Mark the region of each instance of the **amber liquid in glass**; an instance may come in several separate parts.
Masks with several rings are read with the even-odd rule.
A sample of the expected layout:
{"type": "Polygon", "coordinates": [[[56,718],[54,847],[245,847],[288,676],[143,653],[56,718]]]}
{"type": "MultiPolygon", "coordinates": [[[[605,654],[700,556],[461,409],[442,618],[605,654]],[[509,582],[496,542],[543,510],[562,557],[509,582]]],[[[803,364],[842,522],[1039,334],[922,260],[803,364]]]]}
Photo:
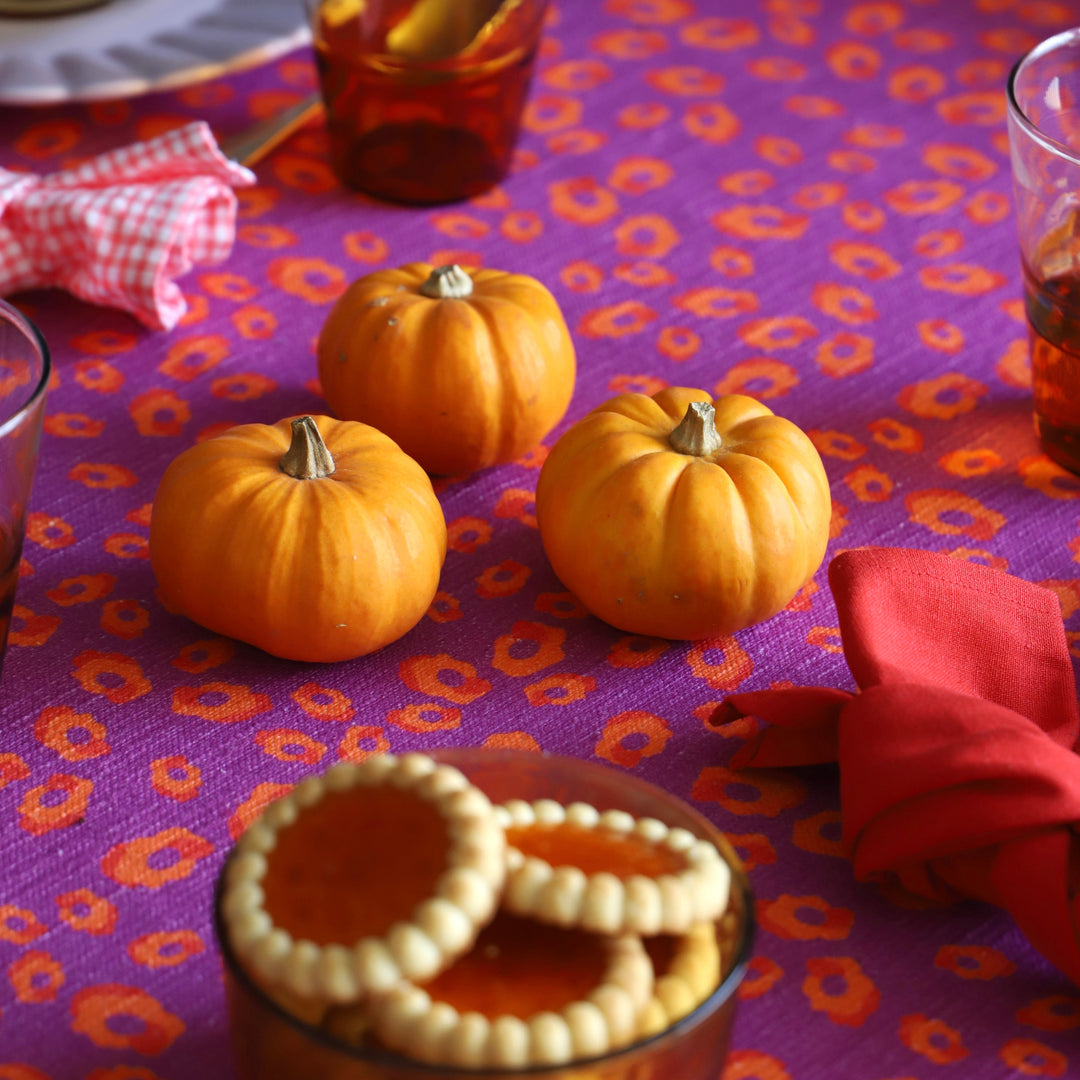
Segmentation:
{"type": "Polygon", "coordinates": [[[1045,453],[1054,461],[1073,472],[1080,473],[1080,268],[1039,280],[1025,264],[1023,271],[1026,312],[1029,324],[1034,403],[1036,429],[1045,453]]]}
{"type": "Polygon", "coordinates": [[[362,26],[363,13],[336,24],[316,16],[314,46],[326,112],[332,167],[341,180],[350,187],[387,200],[415,204],[438,204],[471,197],[491,188],[507,174],[518,135],[520,117],[529,88],[539,34],[538,27],[523,27],[522,38],[494,56],[483,50],[475,56],[414,65],[384,54],[386,33],[410,5],[388,2],[382,23],[374,30],[362,26]]]}
{"type": "Polygon", "coordinates": [[[11,534],[0,527],[0,672],[2,672],[3,661],[15,597],[20,560],[21,544],[13,542],[11,534]]]}

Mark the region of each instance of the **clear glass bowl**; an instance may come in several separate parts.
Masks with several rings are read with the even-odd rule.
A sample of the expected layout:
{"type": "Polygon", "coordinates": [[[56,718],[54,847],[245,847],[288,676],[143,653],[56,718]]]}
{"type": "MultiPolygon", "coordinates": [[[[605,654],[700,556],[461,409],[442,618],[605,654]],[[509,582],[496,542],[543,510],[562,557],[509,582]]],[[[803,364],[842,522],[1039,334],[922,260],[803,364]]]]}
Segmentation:
{"type": "Polygon", "coordinates": [[[649,816],[688,830],[714,843],[733,869],[729,915],[721,937],[725,974],[718,988],[694,1012],[663,1033],[603,1057],[561,1066],[512,1071],[460,1069],[426,1065],[375,1049],[352,1047],[288,1014],[263,994],[241,969],[224,934],[220,910],[220,878],[215,907],[215,925],[224,962],[226,993],[235,1063],[240,1080],[468,1080],[473,1077],[500,1080],[717,1080],[728,1054],[739,985],[745,973],[754,934],[753,903],[748,881],[735,853],[721,832],[691,807],[661,789],[615,769],[579,759],[521,751],[465,748],[433,751],[431,756],[460,769],[497,804],[515,798],[530,800],[549,798],[562,802],[585,801],[602,810],[617,807],[637,816],[649,816]]]}

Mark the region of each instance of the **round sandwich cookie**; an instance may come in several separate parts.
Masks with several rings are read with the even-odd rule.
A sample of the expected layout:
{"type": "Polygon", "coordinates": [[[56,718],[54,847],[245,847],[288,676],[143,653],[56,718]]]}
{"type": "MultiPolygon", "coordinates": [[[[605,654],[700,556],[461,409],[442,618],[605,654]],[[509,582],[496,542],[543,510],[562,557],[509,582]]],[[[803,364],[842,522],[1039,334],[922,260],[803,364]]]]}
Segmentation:
{"type": "Polygon", "coordinates": [[[643,943],[652,962],[654,971],[654,986],[653,995],[642,1014],[638,1034],[641,1039],[663,1032],[688,1015],[710,996],[719,984],[723,970],[716,923],[700,923],[683,935],[660,935],[647,938],[643,943]]]}
{"type": "Polygon", "coordinates": [[[548,799],[531,802],[513,800],[496,808],[497,819],[507,832],[507,876],[502,905],[510,911],[564,927],[576,927],[604,934],[683,934],[696,924],[717,919],[727,906],[731,872],[714,845],[681,828],[672,828],[654,818],[636,818],[622,810],[600,810],[579,801],[566,806],[548,799]]]}
{"type": "Polygon", "coordinates": [[[505,836],[488,798],[459,771],[421,754],[380,754],[358,764],[338,764],[320,776],[310,777],[266,809],[239,840],[225,874],[221,908],[228,938],[241,964],[259,983],[307,1019],[331,1006],[355,1003],[404,979],[430,979],[467,950],[496,910],[505,872],[505,836]]]}

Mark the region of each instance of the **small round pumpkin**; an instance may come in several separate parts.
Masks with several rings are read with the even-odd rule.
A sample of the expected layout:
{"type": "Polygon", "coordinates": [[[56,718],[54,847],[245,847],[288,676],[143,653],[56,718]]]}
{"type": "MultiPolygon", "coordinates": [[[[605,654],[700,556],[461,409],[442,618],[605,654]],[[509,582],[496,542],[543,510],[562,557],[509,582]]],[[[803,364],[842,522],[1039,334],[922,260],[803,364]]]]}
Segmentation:
{"type": "Polygon", "coordinates": [[[398,268],[375,271],[355,281],[334,305],[320,333],[317,351],[320,384],[329,407],[337,417],[369,423],[385,432],[432,474],[455,475],[514,460],[535,447],[564,415],[574,388],[576,365],[574,345],[556,300],[542,284],[531,277],[494,270],[412,263],[398,268]]]}
{"type": "Polygon", "coordinates": [[[402,636],[422,618],[435,595],[446,550],[446,523],[428,475],[386,436],[369,425],[307,416],[272,424],[241,425],[183,451],[166,469],[154,497],[150,534],[150,559],[165,600],[176,610],[210,630],[252,644],[276,656],[299,661],[338,661],[370,653],[402,636]]]}
{"type": "Polygon", "coordinates": [[[804,432],[751,397],[729,394],[713,401],[705,391],[670,387],[653,396],[625,393],[604,403],[568,429],[554,445],[541,470],[535,499],[536,515],[544,549],[557,576],[591,613],[629,633],[675,639],[699,640],[733,632],[771,616],[783,608],[820,567],[828,542],[831,506],[828,481],[818,453],[804,432]]]}

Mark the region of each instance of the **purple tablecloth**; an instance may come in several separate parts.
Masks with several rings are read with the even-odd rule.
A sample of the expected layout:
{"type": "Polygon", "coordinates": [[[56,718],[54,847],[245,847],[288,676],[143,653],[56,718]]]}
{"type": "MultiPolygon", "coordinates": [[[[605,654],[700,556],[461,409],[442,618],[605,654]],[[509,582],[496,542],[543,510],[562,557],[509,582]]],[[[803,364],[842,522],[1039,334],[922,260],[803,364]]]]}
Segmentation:
{"type": "MultiPolygon", "coordinates": [[[[322,129],[309,127],[258,167],[259,186],[242,192],[237,244],[229,262],[182,278],[190,313],[174,332],[148,332],[127,316],[45,291],[16,297],[48,338],[56,365],[0,707],[0,1080],[227,1080],[231,1075],[210,904],[214,876],[232,840],[265,800],[333,761],[377,750],[491,743],[602,758],[688,798],[729,833],[750,867],[761,925],[725,1080],[1063,1077],[1080,1068],[1080,993],[1027,945],[1004,913],[976,904],[931,909],[855,879],[839,852],[837,776],[830,769],[734,780],[724,767],[737,744],[703,722],[724,692],[783,682],[849,687],[824,568],[786,612],[731,639],[695,644],[640,641],[583,615],[547,566],[532,515],[537,457],[438,486],[451,536],[439,600],[412,633],[375,655],[334,666],[291,664],[214,637],[162,606],[146,554],[151,499],[166,463],[204,433],[321,409],[312,343],[343,284],[378,266],[453,260],[527,272],[546,282],[562,305],[579,349],[579,380],[565,425],[617,391],[681,385],[754,394],[813,434],[831,480],[835,511],[830,553],[867,543],[927,548],[990,564],[1056,590],[1071,640],[1080,640],[1080,482],[1049,463],[1034,439],[1004,118],[1004,80],[1014,59],[1037,40],[1080,18],[1075,5],[1047,0],[759,0],[593,0],[559,5],[548,30],[514,174],[498,190],[469,204],[430,210],[379,205],[340,188],[328,168],[322,129]]],[[[253,71],[130,102],[0,110],[0,165],[44,171],[196,117],[227,136],[315,86],[308,49],[253,71]]]]}

